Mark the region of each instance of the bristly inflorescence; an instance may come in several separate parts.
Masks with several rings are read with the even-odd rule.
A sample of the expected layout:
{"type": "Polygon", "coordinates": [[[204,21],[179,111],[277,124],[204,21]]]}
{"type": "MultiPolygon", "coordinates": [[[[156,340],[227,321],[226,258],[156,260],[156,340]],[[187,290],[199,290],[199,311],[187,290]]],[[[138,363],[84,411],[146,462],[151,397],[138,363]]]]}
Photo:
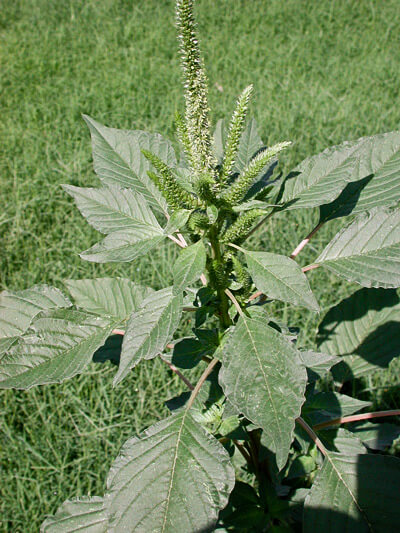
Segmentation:
{"type": "Polygon", "coordinates": [[[263,150],[253,158],[236,180],[225,190],[221,197],[228,204],[232,206],[236,205],[242,201],[257,177],[268,163],[281,151],[285,148],[289,146],[292,142],[282,142],[263,150]]]}
{"type": "Polygon", "coordinates": [[[230,123],[229,131],[225,149],[225,153],[220,173],[220,184],[225,185],[232,171],[235,162],[246,117],[249,103],[254,86],[250,85],[241,94],[238,99],[237,104],[230,123]]]}
{"type": "Polygon", "coordinates": [[[187,154],[193,170],[198,177],[205,171],[212,174],[216,163],[212,154],[209,113],[207,81],[196,34],[196,26],[193,13],[193,0],[177,0],[176,22],[181,55],[181,62],[183,70],[186,108],[186,130],[184,134],[182,128],[179,136],[183,138],[183,146],[189,153],[187,154]]]}

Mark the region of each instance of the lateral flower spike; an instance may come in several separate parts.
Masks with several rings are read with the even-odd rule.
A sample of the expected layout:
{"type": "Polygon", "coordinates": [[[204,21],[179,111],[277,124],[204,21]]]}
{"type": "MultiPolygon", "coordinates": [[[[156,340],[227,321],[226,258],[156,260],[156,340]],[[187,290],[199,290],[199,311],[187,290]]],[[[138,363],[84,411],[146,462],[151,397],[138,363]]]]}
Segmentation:
{"type": "Polygon", "coordinates": [[[267,163],[273,159],[278,153],[292,144],[290,141],[286,141],[277,144],[262,151],[253,158],[236,180],[220,197],[227,202],[231,206],[239,204],[253,184],[258,175],[259,175],[267,163]]]}
{"type": "Polygon", "coordinates": [[[222,185],[226,183],[233,168],[236,158],[247,112],[249,103],[253,89],[253,85],[248,85],[238,98],[236,107],[231,119],[227,141],[226,142],[225,153],[220,174],[220,181],[222,185]]]}
{"type": "Polygon", "coordinates": [[[148,175],[160,190],[170,207],[174,209],[184,208],[187,209],[193,209],[196,205],[195,198],[189,193],[183,189],[177,181],[170,168],[157,156],[151,152],[146,150],[142,150],[143,155],[149,160],[159,173],[159,176],[148,170],[148,175]]]}
{"type": "Polygon", "coordinates": [[[212,172],[216,163],[212,154],[210,128],[208,97],[207,80],[196,34],[196,26],[193,14],[193,0],[177,0],[176,7],[176,24],[178,32],[178,38],[180,46],[181,64],[183,70],[186,110],[186,125],[187,135],[190,145],[191,162],[195,173],[199,175],[205,171],[212,172]]]}
{"type": "Polygon", "coordinates": [[[253,209],[248,211],[242,215],[228,228],[223,236],[222,235],[221,242],[224,244],[232,243],[236,244],[240,244],[246,238],[247,234],[250,230],[257,219],[261,216],[265,215],[265,211],[258,209],[253,209]]]}

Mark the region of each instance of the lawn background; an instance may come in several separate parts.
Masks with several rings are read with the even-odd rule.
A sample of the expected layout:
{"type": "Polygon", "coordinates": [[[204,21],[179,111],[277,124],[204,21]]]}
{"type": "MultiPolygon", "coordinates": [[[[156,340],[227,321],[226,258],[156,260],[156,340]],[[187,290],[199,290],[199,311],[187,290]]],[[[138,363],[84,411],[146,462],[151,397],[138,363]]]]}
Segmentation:
{"type": "MultiPolygon", "coordinates": [[[[59,183],[89,186],[97,183],[92,168],[89,134],[80,114],[85,113],[112,127],[153,130],[172,138],[174,110],[182,108],[179,67],[176,50],[173,1],[159,0],[2,0],[0,8],[1,121],[0,224],[0,289],[22,289],[43,281],[61,287],[61,279],[122,275],[158,288],[171,281],[170,265],[177,253],[172,244],[134,264],[98,265],[81,261],[77,254],[98,240],[100,236],[85,223],[59,183]]],[[[398,1],[334,0],[305,1],[299,0],[199,0],[196,11],[209,78],[213,121],[230,113],[239,92],[251,82],[256,86],[251,112],[258,120],[264,140],[270,144],[289,139],[296,143],[283,157],[283,167],[288,169],[306,156],[347,139],[399,129],[400,23],[398,1]]],[[[46,513],[52,513],[65,498],[87,494],[101,494],[109,465],[125,439],[166,414],[162,401],[182,388],[158,360],[144,363],[114,391],[111,386],[112,369],[93,365],[86,374],[59,386],[40,387],[26,392],[0,391],[0,532],[36,532],[46,513]]],[[[312,227],[318,213],[312,211],[275,218],[259,233],[266,248],[288,254],[312,227]]],[[[364,392],[380,408],[399,406],[400,400],[395,388],[398,371],[394,367],[363,382],[364,392]]],[[[324,309],[356,288],[317,271],[309,277],[324,309]]],[[[306,327],[300,342],[310,344],[319,319],[306,312],[290,312],[281,307],[280,314],[306,327]]],[[[304,255],[303,262],[307,262],[335,232],[340,221],[323,228],[304,255]]]]}

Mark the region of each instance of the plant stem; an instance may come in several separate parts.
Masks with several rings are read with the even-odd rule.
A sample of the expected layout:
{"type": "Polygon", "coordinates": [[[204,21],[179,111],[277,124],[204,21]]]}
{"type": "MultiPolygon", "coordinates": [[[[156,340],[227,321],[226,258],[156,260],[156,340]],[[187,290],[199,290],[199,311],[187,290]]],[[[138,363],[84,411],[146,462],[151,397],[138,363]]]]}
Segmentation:
{"type": "Polygon", "coordinates": [[[307,236],[304,240],[302,240],[289,257],[293,259],[299,254],[308,243],[318,230],[322,227],[323,223],[319,223],[307,236]]]}
{"type": "MultiPolygon", "coordinates": [[[[220,301],[220,314],[219,316],[222,329],[225,329],[231,325],[231,320],[229,316],[229,306],[227,296],[223,287],[217,286],[216,288],[219,301],[220,301]]],[[[222,256],[218,239],[217,228],[214,226],[210,228],[209,237],[213,255],[215,260],[222,265],[222,256]]]]}
{"type": "Polygon", "coordinates": [[[304,273],[311,270],[318,268],[321,265],[317,264],[312,264],[302,268],[302,272],[304,273]]]}
{"type": "Polygon", "coordinates": [[[209,364],[206,368],[202,374],[193,390],[188,402],[187,407],[187,409],[190,409],[204,382],[211,373],[216,365],[219,361],[217,358],[214,358],[209,364]]]}
{"type": "Polygon", "coordinates": [[[378,412],[366,413],[339,418],[332,420],[320,423],[313,426],[313,429],[317,430],[340,424],[353,422],[362,420],[366,420],[383,417],[392,416],[400,416],[400,410],[390,410],[386,411],[382,411],[378,412]]]}
{"type": "Polygon", "coordinates": [[[248,239],[249,237],[263,225],[275,212],[273,209],[268,215],[267,215],[250,230],[246,236],[244,240],[248,239]]]}
{"type": "Polygon", "coordinates": [[[229,289],[225,289],[225,293],[229,298],[232,302],[237,310],[240,316],[243,317],[244,315],[243,311],[240,305],[235,297],[229,289]]]}
{"type": "Polygon", "coordinates": [[[325,456],[327,455],[327,451],[325,447],[321,441],[311,427],[300,417],[296,419],[296,423],[298,423],[306,432],[313,441],[322,454],[325,456]]]}
{"type": "Polygon", "coordinates": [[[188,388],[192,391],[194,390],[194,387],[190,381],[182,374],[178,368],[167,360],[161,357],[161,360],[168,365],[171,370],[186,384],[188,388]]]}

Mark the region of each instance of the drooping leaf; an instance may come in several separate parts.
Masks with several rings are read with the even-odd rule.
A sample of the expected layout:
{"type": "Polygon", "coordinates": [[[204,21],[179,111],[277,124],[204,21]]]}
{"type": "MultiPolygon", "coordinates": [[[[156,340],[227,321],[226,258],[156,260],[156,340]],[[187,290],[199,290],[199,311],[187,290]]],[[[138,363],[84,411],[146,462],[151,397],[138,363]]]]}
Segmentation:
{"type": "Polygon", "coordinates": [[[172,145],[160,135],[137,130],[131,131],[109,128],[102,125],[89,117],[83,116],[91,131],[94,163],[95,171],[104,184],[130,188],[144,196],[149,205],[163,212],[167,209],[166,203],[160,192],[147,175],[147,171],[152,168],[149,162],[142,154],[142,150],[147,150],[158,156],[170,167],[176,167],[176,158],[172,145]]]}
{"type": "Polygon", "coordinates": [[[55,311],[49,311],[46,316],[38,318],[31,326],[32,334],[27,334],[23,337],[0,357],[0,388],[6,389],[11,388],[28,389],[36,385],[58,383],[83,371],[92,358],[93,353],[102,346],[114,327],[109,318],[98,317],[77,311],[60,309],[55,311]]]}
{"type": "Polygon", "coordinates": [[[299,416],[303,402],[307,376],[299,354],[292,344],[281,334],[267,325],[265,319],[241,317],[223,346],[223,364],[219,376],[220,382],[229,401],[253,423],[264,430],[265,441],[270,449],[275,453],[278,466],[280,470],[285,464],[293,437],[295,419],[299,416]]]}
{"type": "Polygon", "coordinates": [[[84,498],[69,500],[65,501],[58,509],[55,515],[48,517],[41,526],[40,533],[74,533],[79,531],[81,533],[107,533],[107,526],[108,518],[105,511],[103,498],[97,497],[84,498]]]}
{"type": "Polygon", "coordinates": [[[150,288],[133,283],[130,279],[116,278],[99,278],[95,279],[71,280],[64,281],[77,307],[79,307],[89,312],[100,315],[108,315],[115,318],[119,321],[126,320],[133,312],[137,310],[146,296],[154,291],[150,288]]]}
{"type": "Polygon", "coordinates": [[[303,408],[302,416],[304,416],[311,425],[319,424],[319,423],[349,415],[359,411],[371,405],[371,403],[367,401],[363,401],[346,395],[333,392],[320,392],[316,394],[308,396],[303,408]]]}
{"type": "Polygon", "coordinates": [[[85,251],[79,255],[86,260],[99,263],[114,262],[129,262],[141,256],[146,254],[159,245],[166,237],[162,231],[156,231],[152,228],[147,228],[146,231],[130,229],[112,233],[106,236],[104,240],[85,251]]]}
{"type": "Polygon", "coordinates": [[[27,330],[34,317],[44,310],[69,307],[73,304],[57,289],[46,285],[38,285],[29,289],[20,291],[4,291],[0,293],[0,354],[1,352],[1,347],[7,348],[13,341],[27,330]]]}
{"type": "Polygon", "coordinates": [[[195,422],[190,413],[185,409],[152,426],[137,438],[128,439],[111,468],[107,482],[106,509],[110,516],[109,532],[135,531],[169,533],[200,531],[205,532],[214,530],[219,510],[225,507],[234,484],[234,472],[229,460],[229,455],[218,441],[195,422]]]}
{"type": "Polygon", "coordinates": [[[198,242],[183,249],[180,253],[173,267],[174,289],[175,294],[179,293],[188,286],[197,281],[205,269],[206,263],[206,250],[203,241],[199,240],[198,242]]]}
{"type": "Polygon", "coordinates": [[[260,150],[264,145],[264,144],[258,132],[258,126],[255,119],[251,119],[246,126],[242,134],[237,154],[233,172],[242,172],[244,169],[259,149],[260,150]]]}
{"type": "Polygon", "coordinates": [[[172,363],[179,368],[186,369],[194,368],[202,359],[202,356],[208,354],[207,347],[205,345],[195,338],[184,338],[175,344],[174,347],[171,359],[172,363]]]}
{"type": "Polygon", "coordinates": [[[147,232],[149,229],[153,230],[157,233],[161,232],[161,228],[158,222],[145,199],[141,194],[130,189],[122,189],[116,186],[111,186],[99,188],[89,188],[77,187],[70,185],[63,185],[64,189],[74,198],[79,209],[82,214],[94,228],[105,234],[128,229],[147,232]]]}
{"type": "Polygon", "coordinates": [[[333,375],[340,381],[345,381],[353,377],[360,377],[380,368],[386,368],[391,360],[400,354],[400,299],[395,290],[373,289],[361,289],[328,311],[319,326],[317,341],[318,348],[328,354],[342,356],[343,362],[333,368],[333,375]]]}
{"type": "Polygon", "coordinates": [[[269,297],[311,309],[315,311],[319,311],[319,306],[312,292],[307,279],[300,267],[295,261],[285,256],[267,252],[257,252],[242,250],[245,254],[249,271],[256,287],[269,297]]]}
{"type": "Polygon", "coordinates": [[[304,533],[313,533],[321,531],[328,533],[334,533],[348,531],[355,533],[387,533],[391,531],[397,531],[400,520],[400,507],[398,503],[398,496],[400,492],[400,461],[397,457],[367,454],[357,455],[344,455],[328,452],[324,464],[313,485],[305,501],[303,529],[304,533]]]}
{"type": "MultiPolygon", "coordinates": [[[[375,185],[371,186],[372,190],[376,189],[389,189],[393,187],[400,167],[399,162],[400,132],[392,132],[363,138],[326,149],[320,154],[307,158],[294,169],[292,174],[286,181],[281,201],[287,209],[297,209],[305,207],[315,207],[332,202],[336,199],[348,183],[358,181],[374,174],[375,185]]],[[[371,193],[371,188],[365,196],[376,197],[370,202],[369,209],[375,205],[388,205],[387,203],[375,202],[380,193],[371,193]]],[[[397,193],[382,192],[391,204],[390,197],[397,193]]]]}
{"type": "Polygon", "coordinates": [[[366,422],[358,422],[347,426],[350,431],[355,435],[369,448],[373,450],[384,450],[390,446],[396,438],[397,439],[400,435],[400,426],[398,425],[387,423],[373,423],[368,421],[366,422]]]}
{"type": "Polygon", "coordinates": [[[320,264],[346,280],[355,282],[366,287],[372,287],[395,288],[400,286],[400,210],[382,209],[373,209],[370,213],[361,214],[349,225],[340,231],[328,245],[316,261],[316,264],[320,264]]]}
{"type": "Polygon", "coordinates": [[[343,360],[335,355],[333,355],[308,350],[306,351],[300,351],[300,355],[303,362],[307,369],[308,379],[309,382],[314,382],[319,379],[335,365],[341,362],[343,360]]]}
{"type": "Polygon", "coordinates": [[[351,214],[357,214],[381,206],[392,206],[398,204],[400,197],[400,131],[395,131],[375,136],[375,142],[371,144],[371,151],[370,160],[364,161],[367,165],[363,170],[364,177],[360,174],[362,178],[355,182],[347,184],[340,195],[333,203],[321,206],[320,212],[322,221],[330,220],[351,214]]]}
{"type": "Polygon", "coordinates": [[[173,289],[171,287],[155,292],[146,297],[139,309],[133,313],[127,324],[123,344],[119,369],[114,379],[114,385],[118,384],[127,374],[127,373],[143,359],[150,359],[155,357],[162,352],[178,326],[182,311],[182,293],[174,294],[173,289]]]}

